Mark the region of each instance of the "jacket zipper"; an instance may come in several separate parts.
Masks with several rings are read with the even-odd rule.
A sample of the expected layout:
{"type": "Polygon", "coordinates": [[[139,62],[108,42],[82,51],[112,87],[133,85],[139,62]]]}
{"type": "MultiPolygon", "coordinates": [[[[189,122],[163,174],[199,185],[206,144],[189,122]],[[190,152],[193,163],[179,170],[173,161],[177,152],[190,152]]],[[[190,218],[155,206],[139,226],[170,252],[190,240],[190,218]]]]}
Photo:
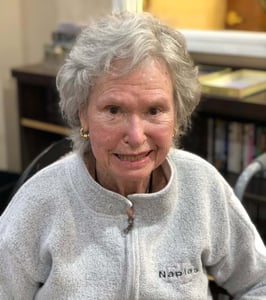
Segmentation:
{"type": "Polygon", "coordinates": [[[135,242],[135,233],[133,229],[134,225],[134,209],[132,203],[131,204],[127,211],[128,219],[128,225],[123,231],[126,237],[127,257],[127,291],[127,297],[126,299],[130,300],[134,300],[135,298],[135,287],[136,273],[135,266],[136,268],[135,248],[134,250],[135,242]]]}
{"type": "Polygon", "coordinates": [[[134,224],[134,209],[132,204],[128,209],[127,211],[128,219],[128,225],[124,230],[124,234],[126,234],[126,235],[131,231],[132,231],[134,224]]]}
{"type": "Polygon", "coordinates": [[[135,300],[135,291],[136,273],[136,263],[134,247],[135,243],[135,237],[134,239],[135,233],[134,231],[130,231],[130,232],[128,235],[129,245],[130,246],[129,253],[129,259],[128,263],[132,266],[128,268],[128,269],[130,273],[128,274],[129,276],[128,291],[129,289],[128,299],[131,300],[135,300]]]}

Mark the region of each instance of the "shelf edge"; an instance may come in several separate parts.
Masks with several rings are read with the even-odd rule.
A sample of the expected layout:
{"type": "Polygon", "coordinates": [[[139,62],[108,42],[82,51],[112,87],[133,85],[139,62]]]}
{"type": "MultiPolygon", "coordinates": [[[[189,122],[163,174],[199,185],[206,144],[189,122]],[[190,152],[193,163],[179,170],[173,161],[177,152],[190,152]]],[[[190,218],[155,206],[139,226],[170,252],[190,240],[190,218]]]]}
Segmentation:
{"type": "Polygon", "coordinates": [[[34,129],[45,131],[58,134],[65,135],[67,135],[66,136],[70,134],[70,129],[66,127],[49,123],[44,122],[28,118],[21,118],[21,120],[20,122],[22,126],[34,129]]]}

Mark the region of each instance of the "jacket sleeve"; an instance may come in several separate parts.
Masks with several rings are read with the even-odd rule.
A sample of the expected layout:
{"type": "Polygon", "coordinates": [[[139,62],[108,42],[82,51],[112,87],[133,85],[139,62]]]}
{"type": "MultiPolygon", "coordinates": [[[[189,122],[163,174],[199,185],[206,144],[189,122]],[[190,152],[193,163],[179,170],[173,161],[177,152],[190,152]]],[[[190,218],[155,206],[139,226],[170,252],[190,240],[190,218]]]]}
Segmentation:
{"type": "Polygon", "coordinates": [[[37,212],[43,213],[42,212],[36,197],[32,191],[27,192],[27,189],[26,192],[18,192],[13,198],[7,208],[0,217],[0,299],[11,300],[32,300],[39,289],[39,282],[44,282],[39,278],[40,261],[38,258],[39,248],[38,244],[41,236],[38,226],[39,215],[37,212]]]}
{"type": "Polygon", "coordinates": [[[241,203],[232,193],[227,205],[227,217],[228,215],[226,234],[225,253],[223,257],[211,267],[209,271],[217,283],[228,291],[235,299],[248,300],[252,299],[261,300],[266,299],[266,248],[259,234],[241,203]]]}
{"type": "Polygon", "coordinates": [[[11,300],[11,299],[20,300],[29,300],[34,299],[34,295],[35,295],[38,289],[38,285],[32,280],[23,267],[22,263],[14,256],[12,254],[9,250],[5,245],[5,243],[1,238],[0,243],[0,299],[11,300]]]}

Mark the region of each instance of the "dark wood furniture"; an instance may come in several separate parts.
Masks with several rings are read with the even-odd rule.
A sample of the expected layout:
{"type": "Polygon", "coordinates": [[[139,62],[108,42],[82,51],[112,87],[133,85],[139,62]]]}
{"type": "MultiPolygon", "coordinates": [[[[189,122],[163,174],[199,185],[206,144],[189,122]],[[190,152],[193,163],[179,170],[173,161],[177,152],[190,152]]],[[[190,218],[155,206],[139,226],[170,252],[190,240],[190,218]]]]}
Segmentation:
{"type": "MultiPolygon", "coordinates": [[[[21,143],[22,169],[25,169],[32,160],[43,150],[53,142],[56,141],[69,134],[69,130],[65,125],[59,112],[58,104],[59,98],[55,83],[55,78],[58,70],[57,66],[42,64],[36,64],[12,69],[12,74],[17,82],[18,97],[19,123],[21,143]]],[[[203,95],[200,103],[193,117],[193,124],[191,132],[184,138],[182,143],[185,148],[206,158],[207,118],[211,116],[232,120],[247,122],[247,121],[258,122],[266,125],[266,90],[254,95],[238,100],[229,99],[207,95],[203,95]]],[[[235,180],[230,178],[232,185],[235,180]]],[[[266,197],[266,192],[262,197],[266,197]]]]}
{"type": "MultiPolygon", "coordinates": [[[[21,142],[22,167],[24,170],[37,155],[53,142],[57,141],[69,134],[69,130],[65,125],[59,112],[58,105],[59,99],[55,84],[55,78],[58,68],[41,64],[12,69],[12,75],[17,80],[18,96],[19,123],[21,142]]],[[[266,125],[266,91],[261,92],[241,100],[235,100],[215,97],[207,95],[203,95],[199,105],[193,116],[193,126],[189,133],[181,142],[184,148],[200,155],[205,158],[207,157],[207,119],[210,117],[217,117],[231,120],[259,122],[266,125]]],[[[266,241],[266,212],[265,208],[266,200],[266,179],[255,179],[256,181],[248,187],[244,203],[247,208],[252,211],[252,219],[266,241]],[[263,205],[264,214],[260,217],[263,205]]],[[[233,187],[239,174],[223,174],[233,187]]],[[[212,281],[210,285],[214,295],[220,295],[221,291],[212,281]]]]}
{"type": "Polygon", "coordinates": [[[213,95],[202,95],[200,103],[193,115],[191,131],[183,139],[182,143],[185,148],[200,155],[201,157],[207,158],[207,119],[211,117],[234,121],[245,122],[253,122],[266,125],[266,90],[239,100],[212,96],[213,95]]]}
{"type": "Polygon", "coordinates": [[[19,118],[21,154],[22,167],[23,171],[38,154],[52,143],[60,139],[69,133],[69,131],[64,124],[59,111],[58,104],[59,99],[55,83],[55,78],[58,68],[55,66],[44,64],[36,64],[12,69],[12,76],[16,78],[17,84],[19,118]]]}
{"type": "MultiPolygon", "coordinates": [[[[198,154],[204,158],[207,158],[207,144],[208,126],[207,121],[209,117],[223,119],[229,121],[245,122],[252,122],[258,125],[266,126],[266,89],[265,91],[258,93],[240,100],[236,100],[223,98],[219,98],[208,95],[203,95],[200,103],[192,118],[192,127],[188,135],[183,138],[182,141],[181,146],[190,151],[198,154]]],[[[266,178],[258,177],[254,176],[247,187],[243,201],[243,204],[249,213],[252,220],[258,229],[264,241],[266,242],[266,178]]],[[[223,175],[233,188],[234,187],[239,175],[234,173],[227,172],[223,172],[223,175]]]]}
{"type": "MultiPolygon", "coordinates": [[[[23,169],[45,148],[50,144],[68,134],[69,130],[65,125],[59,112],[58,104],[59,98],[55,83],[55,78],[59,67],[43,64],[36,64],[12,69],[12,76],[16,78],[18,95],[18,102],[21,142],[22,167],[23,169]]],[[[186,148],[201,155],[206,158],[206,138],[207,128],[206,119],[211,116],[219,117],[233,120],[259,122],[266,124],[266,91],[238,100],[215,97],[210,95],[203,95],[200,103],[193,117],[193,126],[192,131],[184,140],[184,144],[186,148]]]]}

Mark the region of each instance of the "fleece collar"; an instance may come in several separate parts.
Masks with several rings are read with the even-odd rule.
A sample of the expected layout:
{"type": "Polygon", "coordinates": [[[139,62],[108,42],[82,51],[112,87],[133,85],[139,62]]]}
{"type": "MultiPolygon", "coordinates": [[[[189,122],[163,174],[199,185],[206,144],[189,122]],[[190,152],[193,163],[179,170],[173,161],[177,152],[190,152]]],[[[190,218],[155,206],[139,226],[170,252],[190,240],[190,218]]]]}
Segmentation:
{"type": "Polygon", "coordinates": [[[175,167],[168,156],[163,166],[163,169],[168,179],[167,185],[161,190],[155,193],[143,194],[132,194],[125,197],[119,194],[106,189],[97,183],[88,172],[84,162],[80,154],[76,153],[71,155],[70,160],[70,164],[66,164],[68,176],[72,186],[76,193],[77,198],[81,201],[83,201],[89,206],[87,207],[97,213],[112,216],[125,215],[128,208],[133,204],[135,213],[136,220],[140,219],[145,222],[155,222],[162,218],[170,212],[174,206],[176,199],[173,198],[173,195],[177,195],[177,186],[174,184],[176,175],[175,167]]]}

